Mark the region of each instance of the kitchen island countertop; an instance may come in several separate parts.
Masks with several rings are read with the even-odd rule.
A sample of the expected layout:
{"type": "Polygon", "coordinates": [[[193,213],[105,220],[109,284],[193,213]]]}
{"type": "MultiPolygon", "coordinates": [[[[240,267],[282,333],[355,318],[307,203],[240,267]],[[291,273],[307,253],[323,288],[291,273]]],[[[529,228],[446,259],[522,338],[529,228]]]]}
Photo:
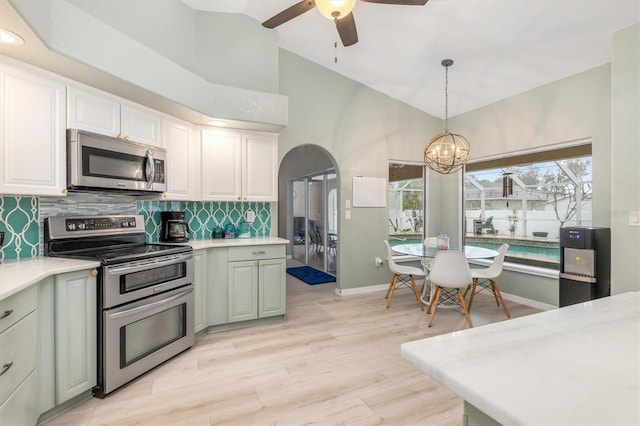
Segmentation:
{"type": "Polygon", "coordinates": [[[401,346],[402,357],[462,397],[467,402],[500,424],[539,425],[640,425],[640,292],[631,292],[475,328],[406,343],[401,346]]]}
{"type": "Polygon", "coordinates": [[[39,256],[30,258],[6,260],[0,264],[0,301],[28,287],[49,276],[59,274],[94,268],[100,266],[99,261],[68,259],[64,258],[39,256]]]}

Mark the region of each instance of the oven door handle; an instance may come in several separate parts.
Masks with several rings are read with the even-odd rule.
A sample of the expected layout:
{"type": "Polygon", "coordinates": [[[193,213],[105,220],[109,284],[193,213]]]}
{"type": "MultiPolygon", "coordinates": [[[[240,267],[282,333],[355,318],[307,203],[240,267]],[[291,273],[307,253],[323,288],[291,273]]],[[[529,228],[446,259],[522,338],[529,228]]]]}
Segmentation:
{"type": "Polygon", "coordinates": [[[106,265],[105,270],[107,274],[116,275],[124,273],[131,273],[149,269],[149,267],[161,267],[167,265],[180,263],[190,261],[193,257],[193,253],[186,255],[172,256],[169,258],[164,258],[155,260],[151,259],[146,261],[142,261],[124,264],[120,264],[112,267],[106,265]]]}
{"type": "Polygon", "coordinates": [[[162,306],[163,305],[169,304],[176,300],[181,298],[193,292],[193,287],[167,298],[154,302],[147,304],[134,308],[111,314],[109,314],[109,319],[115,319],[135,315],[138,313],[162,306]]]}

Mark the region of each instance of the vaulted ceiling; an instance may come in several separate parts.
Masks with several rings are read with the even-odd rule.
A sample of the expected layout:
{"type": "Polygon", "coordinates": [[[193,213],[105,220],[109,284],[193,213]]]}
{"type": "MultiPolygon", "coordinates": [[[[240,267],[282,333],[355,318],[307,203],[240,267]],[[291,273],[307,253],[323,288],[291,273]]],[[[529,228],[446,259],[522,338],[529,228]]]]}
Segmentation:
{"type": "MultiPolygon", "coordinates": [[[[449,117],[460,114],[554,81],[611,62],[611,35],[640,21],[640,0],[429,0],[425,6],[405,6],[369,3],[358,0],[353,11],[359,40],[354,46],[342,47],[333,22],[324,17],[316,10],[311,10],[277,27],[280,46],[292,52],[438,117],[444,118],[444,97],[445,71],[441,64],[442,59],[451,58],[455,63],[449,70],[449,117]]],[[[300,0],[181,0],[195,10],[246,14],[261,23],[300,0]]]]}

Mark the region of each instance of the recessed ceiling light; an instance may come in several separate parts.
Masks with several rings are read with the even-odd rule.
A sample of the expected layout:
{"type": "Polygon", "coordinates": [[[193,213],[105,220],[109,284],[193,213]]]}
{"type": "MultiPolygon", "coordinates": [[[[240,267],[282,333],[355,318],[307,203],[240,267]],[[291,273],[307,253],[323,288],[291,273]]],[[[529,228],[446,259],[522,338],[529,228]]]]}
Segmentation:
{"type": "Polygon", "coordinates": [[[218,127],[222,127],[226,126],[226,123],[222,121],[218,120],[213,120],[209,121],[209,123],[210,125],[218,127]]]}
{"type": "Polygon", "coordinates": [[[0,43],[12,45],[24,45],[24,39],[17,34],[11,31],[4,28],[0,28],[0,43]]]}

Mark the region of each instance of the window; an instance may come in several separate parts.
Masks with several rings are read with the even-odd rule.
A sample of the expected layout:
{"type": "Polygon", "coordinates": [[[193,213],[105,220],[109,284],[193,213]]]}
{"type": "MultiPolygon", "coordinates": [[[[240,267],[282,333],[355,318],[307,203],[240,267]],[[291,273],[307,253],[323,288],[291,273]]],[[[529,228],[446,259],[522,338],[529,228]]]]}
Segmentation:
{"type": "Polygon", "coordinates": [[[425,214],[424,179],[424,165],[414,163],[390,162],[389,167],[388,202],[388,212],[389,216],[388,231],[390,245],[411,240],[418,242],[423,241],[424,237],[425,214]]]}
{"type": "Polygon", "coordinates": [[[467,166],[464,178],[465,234],[465,244],[495,248],[506,242],[510,245],[507,255],[507,261],[557,269],[559,265],[559,228],[569,226],[592,226],[592,175],[591,144],[576,147],[476,163],[467,166]]]}

